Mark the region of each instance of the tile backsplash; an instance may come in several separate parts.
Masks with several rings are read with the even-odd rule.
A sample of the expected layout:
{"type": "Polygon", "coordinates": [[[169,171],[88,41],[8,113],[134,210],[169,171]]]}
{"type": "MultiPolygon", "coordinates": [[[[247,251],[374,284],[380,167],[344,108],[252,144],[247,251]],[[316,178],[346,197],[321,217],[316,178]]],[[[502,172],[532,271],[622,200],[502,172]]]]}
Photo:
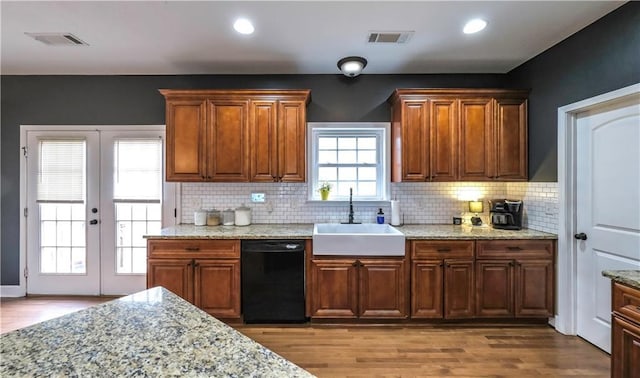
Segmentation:
{"type": "MultiPolygon", "coordinates": [[[[485,203],[484,213],[479,214],[485,223],[489,223],[489,209],[486,200],[496,198],[524,199],[525,208],[525,225],[536,230],[557,233],[557,183],[451,182],[441,183],[391,183],[391,198],[399,200],[401,217],[408,224],[447,224],[452,222],[452,217],[462,215],[467,221],[471,214],[466,213],[466,201],[475,197],[483,199],[485,203]]],[[[346,221],[348,213],[348,202],[339,202],[307,201],[307,183],[183,183],[181,187],[181,223],[193,223],[193,211],[201,207],[207,209],[219,209],[234,208],[244,204],[252,208],[252,223],[313,223],[346,221]],[[251,194],[256,192],[265,193],[266,203],[250,203],[251,194]]],[[[388,202],[383,202],[370,204],[356,201],[354,205],[355,221],[374,224],[378,208],[383,208],[388,223],[390,219],[390,206],[388,202]]]]}

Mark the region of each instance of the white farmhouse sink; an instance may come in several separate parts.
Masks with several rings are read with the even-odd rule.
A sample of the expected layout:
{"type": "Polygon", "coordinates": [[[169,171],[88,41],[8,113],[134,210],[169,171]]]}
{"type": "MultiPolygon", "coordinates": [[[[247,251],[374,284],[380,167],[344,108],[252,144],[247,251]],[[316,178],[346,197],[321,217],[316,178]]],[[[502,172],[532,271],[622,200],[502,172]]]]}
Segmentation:
{"type": "Polygon", "coordinates": [[[313,255],[320,255],[368,256],[405,256],[405,238],[404,234],[388,224],[350,224],[326,223],[324,224],[315,224],[313,232],[313,255]]]}

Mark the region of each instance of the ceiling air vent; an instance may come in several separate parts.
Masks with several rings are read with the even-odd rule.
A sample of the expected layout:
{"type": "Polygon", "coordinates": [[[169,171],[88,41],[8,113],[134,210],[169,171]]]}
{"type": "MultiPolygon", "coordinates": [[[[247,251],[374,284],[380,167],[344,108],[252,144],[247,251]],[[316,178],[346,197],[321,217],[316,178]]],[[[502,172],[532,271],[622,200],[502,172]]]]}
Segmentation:
{"type": "Polygon", "coordinates": [[[413,35],[415,31],[386,31],[384,32],[379,31],[375,32],[370,32],[368,36],[368,43],[406,43],[413,35]]]}
{"type": "Polygon", "coordinates": [[[47,45],[58,46],[87,46],[88,44],[80,39],[74,35],[70,33],[24,33],[27,35],[47,45]]]}

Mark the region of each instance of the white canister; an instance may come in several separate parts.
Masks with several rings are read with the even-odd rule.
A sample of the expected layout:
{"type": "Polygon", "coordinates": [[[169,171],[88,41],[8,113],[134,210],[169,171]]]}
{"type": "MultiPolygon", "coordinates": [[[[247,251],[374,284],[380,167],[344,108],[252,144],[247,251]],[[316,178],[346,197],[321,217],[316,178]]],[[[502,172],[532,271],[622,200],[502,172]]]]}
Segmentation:
{"type": "Polygon", "coordinates": [[[243,206],[239,207],[235,209],[235,225],[240,226],[246,226],[251,224],[251,208],[247,207],[243,205],[243,206]]]}
{"type": "Polygon", "coordinates": [[[207,216],[208,214],[206,210],[200,209],[201,210],[196,210],[194,213],[194,225],[199,226],[205,226],[207,223],[207,216]]]}

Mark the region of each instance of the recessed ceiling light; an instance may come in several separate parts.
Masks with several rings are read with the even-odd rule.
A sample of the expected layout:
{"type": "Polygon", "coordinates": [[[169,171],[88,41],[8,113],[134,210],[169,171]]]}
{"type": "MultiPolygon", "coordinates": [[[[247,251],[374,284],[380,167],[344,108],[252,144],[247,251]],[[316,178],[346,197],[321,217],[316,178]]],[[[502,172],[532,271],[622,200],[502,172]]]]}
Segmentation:
{"type": "Polygon", "coordinates": [[[244,34],[252,34],[254,31],[254,27],[251,22],[247,19],[243,18],[240,18],[235,21],[234,25],[233,25],[235,30],[239,33],[244,34]]]}
{"type": "Polygon", "coordinates": [[[471,34],[476,33],[482,30],[486,27],[487,24],[485,20],[479,19],[473,19],[471,20],[465,24],[463,31],[466,34],[471,34]]]}

